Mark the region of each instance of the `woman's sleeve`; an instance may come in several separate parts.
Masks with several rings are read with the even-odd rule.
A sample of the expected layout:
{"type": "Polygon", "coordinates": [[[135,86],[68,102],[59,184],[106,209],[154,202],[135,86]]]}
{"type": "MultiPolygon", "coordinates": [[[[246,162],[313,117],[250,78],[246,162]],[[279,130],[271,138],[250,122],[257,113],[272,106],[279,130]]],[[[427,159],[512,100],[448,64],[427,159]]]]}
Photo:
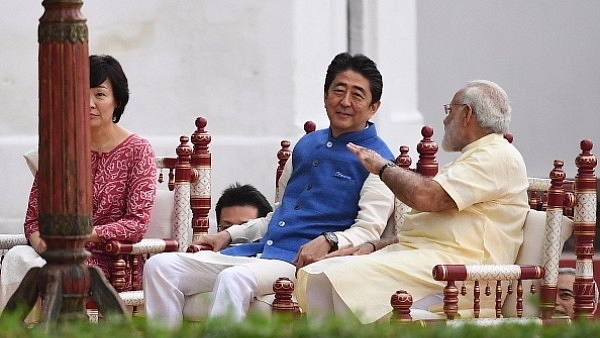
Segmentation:
{"type": "Polygon", "coordinates": [[[38,184],[38,175],[36,174],[30,191],[27,209],[26,212],[24,226],[24,234],[28,240],[31,234],[39,230],[38,215],[39,215],[38,184]]]}

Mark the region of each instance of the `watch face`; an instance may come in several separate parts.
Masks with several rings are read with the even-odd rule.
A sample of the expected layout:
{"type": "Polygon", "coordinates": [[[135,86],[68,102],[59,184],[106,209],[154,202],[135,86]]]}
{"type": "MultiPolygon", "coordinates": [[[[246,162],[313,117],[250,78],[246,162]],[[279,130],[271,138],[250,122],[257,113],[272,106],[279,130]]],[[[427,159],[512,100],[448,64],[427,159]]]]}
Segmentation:
{"type": "Polygon", "coordinates": [[[334,233],[330,233],[330,235],[333,243],[334,242],[336,244],[338,243],[338,239],[336,235],[334,233]]]}
{"type": "Polygon", "coordinates": [[[338,241],[337,237],[334,233],[328,232],[326,232],[325,235],[326,238],[331,245],[337,245],[338,241]]]}

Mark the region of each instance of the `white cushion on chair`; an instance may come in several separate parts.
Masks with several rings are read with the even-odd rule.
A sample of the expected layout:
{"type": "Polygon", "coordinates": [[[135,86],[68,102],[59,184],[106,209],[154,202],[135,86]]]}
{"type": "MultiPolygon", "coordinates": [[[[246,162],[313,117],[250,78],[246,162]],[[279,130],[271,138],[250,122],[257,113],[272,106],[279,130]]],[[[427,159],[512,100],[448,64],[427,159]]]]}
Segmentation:
{"type": "MultiPolygon", "coordinates": [[[[516,262],[516,264],[521,265],[527,264],[542,265],[543,263],[543,255],[542,257],[546,220],[546,212],[531,209],[528,213],[523,228],[523,243],[520,247],[516,262]]],[[[562,246],[571,235],[573,230],[573,221],[567,217],[563,217],[561,236],[561,252],[562,250],[562,246]]]]}
{"type": "Polygon", "coordinates": [[[161,189],[157,189],[155,202],[151,212],[151,217],[147,232],[144,237],[147,238],[171,238],[173,237],[174,211],[174,192],[161,189]]]}
{"type": "Polygon", "coordinates": [[[38,150],[39,149],[35,148],[30,150],[24,154],[23,155],[28,166],[28,167],[34,177],[37,172],[38,168],[38,150]]]}
{"type": "MultiPolygon", "coordinates": [[[[520,247],[515,265],[543,265],[543,250],[546,222],[546,212],[531,209],[528,212],[523,228],[523,243],[520,247]]],[[[539,280],[534,282],[537,291],[537,295],[530,295],[529,290],[530,282],[526,281],[523,282],[523,317],[529,317],[538,316],[539,308],[539,300],[533,298],[538,296],[541,289],[541,283],[539,280]]],[[[502,310],[503,316],[508,317],[516,317],[516,282],[513,282],[513,294],[506,297],[502,310]]],[[[563,216],[561,231],[561,240],[559,253],[561,252],[565,242],[572,235],[574,222],[570,218],[563,216]]],[[[505,291],[507,283],[503,283],[505,291]]]]}

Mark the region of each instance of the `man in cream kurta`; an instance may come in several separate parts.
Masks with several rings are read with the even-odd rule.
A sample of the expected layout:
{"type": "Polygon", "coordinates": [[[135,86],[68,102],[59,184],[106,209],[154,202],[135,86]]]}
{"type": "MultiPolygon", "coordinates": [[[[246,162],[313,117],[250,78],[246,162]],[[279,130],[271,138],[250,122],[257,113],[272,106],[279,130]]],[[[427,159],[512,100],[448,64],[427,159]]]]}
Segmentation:
{"type": "MultiPolygon", "coordinates": [[[[502,137],[505,129],[487,133],[489,121],[504,120],[507,128],[506,115],[511,116],[507,100],[495,103],[496,110],[478,104],[491,91],[504,93],[497,85],[486,81],[474,81],[459,91],[447,108],[448,117],[444,121],[446,128],[443,145],[446,150],[460,150],[461,154],[455,161],[446,166],[431,180],[389,165],[385,169],[386,161],[374,156],[369,149],[352,145],[348,146],[371,172],[380,172],[382,179],[399,199],[413,208],[393,244],[380,242],[373,245],[378,251],[369,255],[335,257],[310,264],[299,271],[296,290],[300,305],[308,314],[317,317],[333,312],[340,314],[350,311],[363,323],[375,322],[391,311],[390,297],[398,289],[406,290],[417,304],[428,296],[441,293],[444,285],[433,280],[431,272],[434,265],[446,263],[483,264],[513,264],[522,241],[522,228],[528,209],[526,192],[528,184],[524,162],[518,151],[502,137]],[[480,122],[474,117],[479,113],[484,122],[480,122]],[[418,190],[420,186],[430,190],[418,190]]],[[[364,253],[365,245],[353,250],[336,254],[364,253]]],[[[470,300],[464,300],[458,305],[468,304],[470,300]]]]}

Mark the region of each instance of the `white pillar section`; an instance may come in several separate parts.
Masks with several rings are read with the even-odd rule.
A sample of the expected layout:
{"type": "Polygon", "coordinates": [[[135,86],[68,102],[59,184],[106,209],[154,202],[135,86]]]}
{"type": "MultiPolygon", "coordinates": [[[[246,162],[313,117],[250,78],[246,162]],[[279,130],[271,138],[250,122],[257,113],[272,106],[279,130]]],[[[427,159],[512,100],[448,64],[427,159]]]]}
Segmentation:
{"type": "MultiPolygon", "coordinates": [[[[417,20],[416,1],[412,0],[401,1],[387,0],[373,1],[349,0],[350,44],[353,53],[364,53],[376,61],[384,79],[384,87],[381,107],[373,119],[376,123],[380,134],[397,155],[400,145],[409,145],[414,164],[417,158],[416,147],[417,142],[421,139],[420,130],[424,122],[423,115],[417,110],[417,20]]],[[[440,131],[436,131],[436,139],[442,136],[440,131]]]]}

